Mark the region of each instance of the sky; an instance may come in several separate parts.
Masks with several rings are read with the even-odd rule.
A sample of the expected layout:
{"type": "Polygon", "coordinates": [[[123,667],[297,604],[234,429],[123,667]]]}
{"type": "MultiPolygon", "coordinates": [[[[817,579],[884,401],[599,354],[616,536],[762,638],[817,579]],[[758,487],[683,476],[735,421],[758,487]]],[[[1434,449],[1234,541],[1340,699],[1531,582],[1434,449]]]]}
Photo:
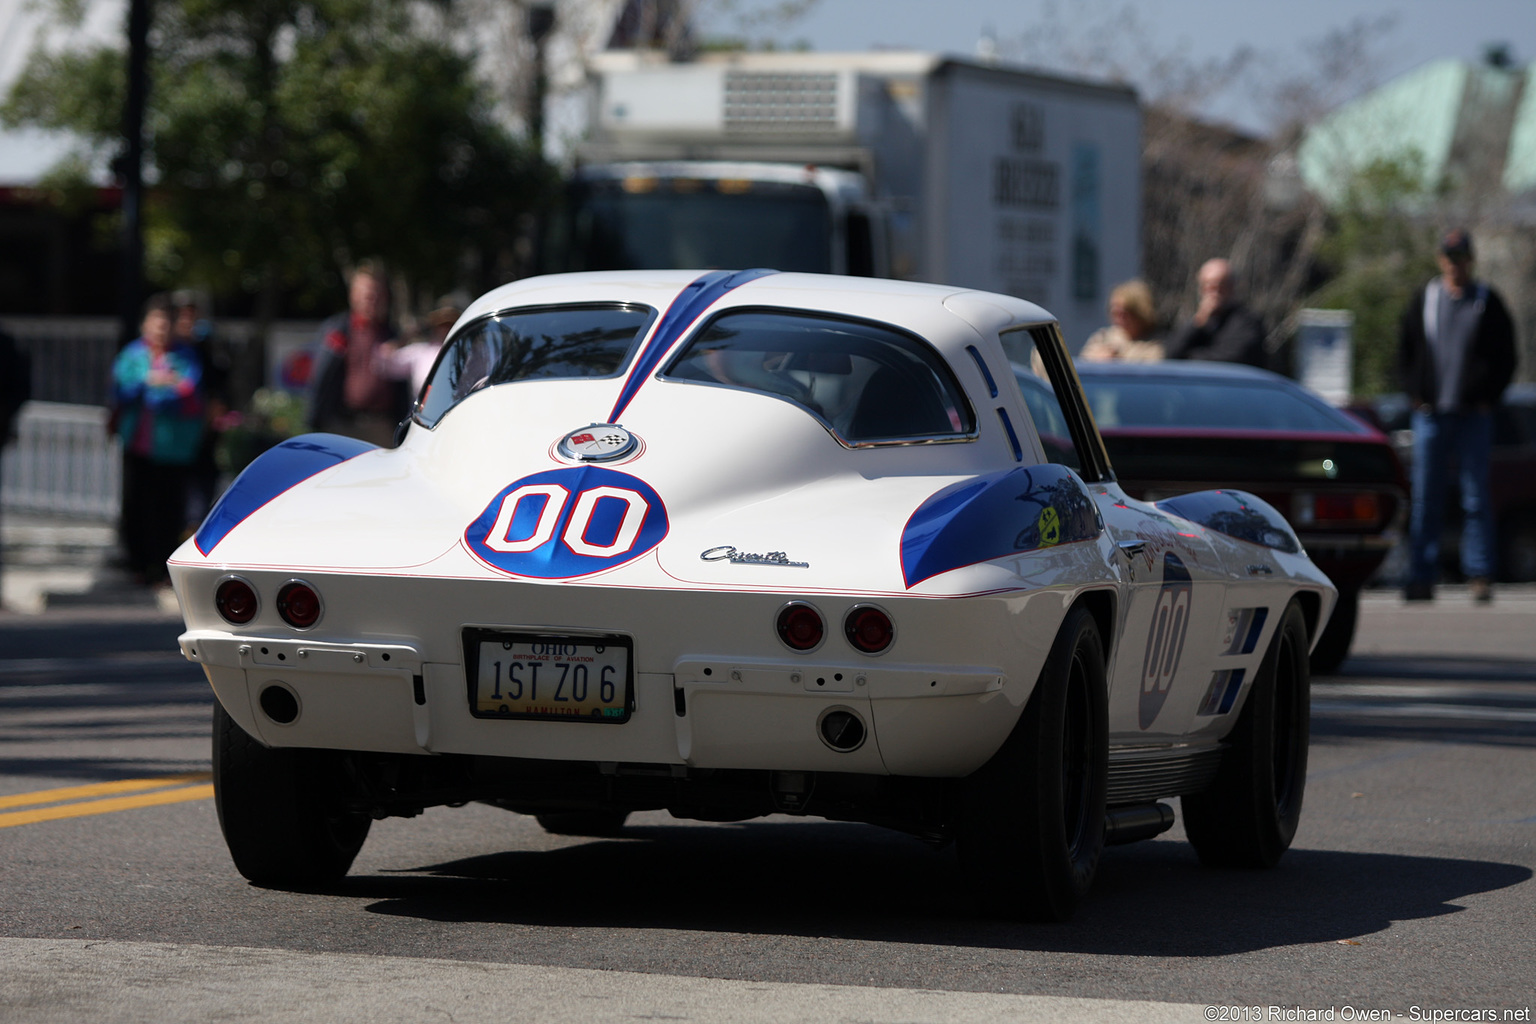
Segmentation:
{"type": "MultiPolygon", "coordinates": [[[[1259,132],[1269,127],[1262,81],[1309,68],[1318,39],[1361,18],[1369,25],[1388,18],[1391,26],[1369,33],[1370,66],[1355,70],[1360,84],[1378,84],[1437,58],[1480,59],[1486,43],[1507,42],[1520,65],[1536,60],[1536,0],[1260,0],[942,0],[817,0],[806,14],[783,27],[752,29],[753,37],[773,36],[782,46],[804,41],[819,51],[912,48],[973,57],[980,37],[989,31],[997,38],[999,57],[1018,57],[1019,43],[1032,28],[1053,21],[1078,34],[1117,24],[1128,37],[1119,43],[1120,51],[1182,56],[1196,63],[1226,58],[1241,47],[1252,47],[1263,68],[1210,103],[1209,114],[1259,132]],[[1125,11],[1130,11],[1131,30],[1125,30],[1125,11]]],[[[705,27],[732,31],[728,18],[717,18],[705,27]]],[[[1093,38],[1078,38],[1078,45],[1092,45],[1093,38]]]]}
{"type": "MultiPolygon", "coordinates": [[[[787,47],[803,43],[822,51],[907,48],[972,57],[984,33],[993,36],[999,59],[1039,65],[1045,55],[1103,45],[1146,93],[1149,87],[1141,70],[1155,57],[1197,65],[1224,60],[1245,46],[1256,54],[1244,74],[1200,102],[1198,113],[1264,135],[1277,125],[1274,83],[1312,74],[1320,38],[1357,20],[1377,27],[1367,34],[1366,60],[1352,70],[1340,100],[1438,58],[1479,59],[1488,42],[1507,42],[1518,64],[1536,61],[1536,0],[1166,0],[809,0],[809,12],[787,23],[747,26],[745,35],[758,43],[768,39],[787,47]]],[[[0,183],[29,180],[66,150],[66,141],[32,132],[0,132],[0,183]]],[[[40,15],[33,0],[0,0],[0,87],[19,71],[40,15]]],[[[743,26],[729,11],[760,11],[784,5],[787,0],[702,0],[704,35],[741,35],[743,26]]],[[[87,22],[77,35],[97,40],[120,33],[122,0],[89,0],[87,22]]],[[[1055,68],[1101,78],[1103,69],[1057,60],[1055,68]]],[[[594,0],[555,0],[557,5],[590,3],[594,0]]]]}

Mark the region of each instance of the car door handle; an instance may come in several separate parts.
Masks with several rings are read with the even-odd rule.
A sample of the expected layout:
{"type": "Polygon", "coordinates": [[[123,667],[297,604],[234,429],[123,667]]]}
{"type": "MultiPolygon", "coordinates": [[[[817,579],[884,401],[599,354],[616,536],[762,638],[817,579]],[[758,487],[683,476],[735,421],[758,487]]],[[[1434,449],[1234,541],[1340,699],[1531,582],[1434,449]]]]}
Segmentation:
{"type": "Polygon", "coordinates": [[[1143,540],[1129,540],[1118,542],[1117,547],[1128,559],[1132,559],[1144,553],[1147,546],[1147,542],[1143,540]]]}
{"type": "Polygon", "coordinates": [[[1249,564],[1246,568],[1249,575],[1270,575],[1274,572],[1270,566],[1263,564],[1249,564]]]}

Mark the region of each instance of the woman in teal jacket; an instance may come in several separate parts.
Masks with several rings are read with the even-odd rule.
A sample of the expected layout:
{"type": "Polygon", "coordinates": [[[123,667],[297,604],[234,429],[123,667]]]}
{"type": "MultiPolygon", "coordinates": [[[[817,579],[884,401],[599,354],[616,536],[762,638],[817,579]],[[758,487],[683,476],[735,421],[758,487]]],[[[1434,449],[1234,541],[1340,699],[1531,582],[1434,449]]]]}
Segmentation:
{"type": "Polygon", "coordinates": [[[165,562],[179,544],[186,524],[186,488],[204,428],[200,359],[191,345],[172,342],[172,308],[168,297],[159,294],[147,302],[140,337],[123,348],[113,366],[113,425],[123,446],[122,536],[129,569],[140,582],[159,584],[166,579],[165,562]]]}

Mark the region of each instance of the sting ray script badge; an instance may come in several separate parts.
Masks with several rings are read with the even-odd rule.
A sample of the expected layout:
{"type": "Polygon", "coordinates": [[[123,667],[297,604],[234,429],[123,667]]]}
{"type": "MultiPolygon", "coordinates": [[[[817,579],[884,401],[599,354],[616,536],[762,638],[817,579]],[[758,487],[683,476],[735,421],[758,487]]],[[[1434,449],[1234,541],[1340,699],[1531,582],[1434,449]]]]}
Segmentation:
{"type": "Polygon", "coordinates": [[[700,559],[707,561],[727,560],[733,564],[771,565],[775,566],[808,568],[810,563],[790,560],[783,551],[772,551],[765,554],[740,552],[733,546],[718,546],[701,552],[700,559]]]}

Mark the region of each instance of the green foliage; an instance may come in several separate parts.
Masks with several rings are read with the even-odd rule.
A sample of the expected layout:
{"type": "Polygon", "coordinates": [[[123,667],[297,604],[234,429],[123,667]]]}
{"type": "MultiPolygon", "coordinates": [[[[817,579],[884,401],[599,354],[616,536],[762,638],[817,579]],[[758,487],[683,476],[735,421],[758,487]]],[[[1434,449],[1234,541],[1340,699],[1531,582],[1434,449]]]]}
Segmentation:
{"type": "Polygon", "coordinates": [[[270,388],[260,388],[255,391],[245,412],[228,416],[219,435],[215,453],[216,464],[226,473],[237,474],[260,454],[287,439],[305,431],[304,401],[298,396],[270,388]]]}
{"type": "MultiPolygon", "coordinates": [[[[467,253],[480,253],[486,262],[515,244],[526,213],[549,193],[553,175],[522,141],[514,138],[492,117],[493,98],[425,10],[404,0],[182,0],[155,5],[149,118],[153,183],[146,211],[150,273],[163,284],[192,280],[218,291],[289,292],[300,300],[339,295],[340,273],[348,263],[366,256],[380,257],[422,290],[443,291],[459,284],[467,253]]],[[[102,149],[114,145],[121,120],[125,60],[122,51],[101,49],[50,56],[36,52],[0,109],[9,124],[72,130],[102,149]]]]}
{"type": "Polygon", "coordinates": [[[88,52],[68,52],[53,54],[39,49],[31,53],[21,75],[0,107],[0,119],[9,125],[28,125],[41,128],[74,131],[98,144],[105,144],[115,139],[122,125],[122,98],[125,93],[125,63],[120,53],[98,48],[88,52]]]}
{"type": "Polygon", "coordinates": [[[1399,320],[1414,291],[1435,274],[1435,227],[1426,215],[1435,197],[1423,186],[1422,160],[1416,152],[1396,159],[1375,161],[1358,172],[1349,184],[1343,203],[1334,210],[1327,235],[1318,247],[1318,259],[1332,275],[1330,281],[1308,299],[1306,304],[1318,308],[1347,309],[1354,313],[1355,392],[1363,397],[1396,390],[1396,362],[1399,320]]]}

